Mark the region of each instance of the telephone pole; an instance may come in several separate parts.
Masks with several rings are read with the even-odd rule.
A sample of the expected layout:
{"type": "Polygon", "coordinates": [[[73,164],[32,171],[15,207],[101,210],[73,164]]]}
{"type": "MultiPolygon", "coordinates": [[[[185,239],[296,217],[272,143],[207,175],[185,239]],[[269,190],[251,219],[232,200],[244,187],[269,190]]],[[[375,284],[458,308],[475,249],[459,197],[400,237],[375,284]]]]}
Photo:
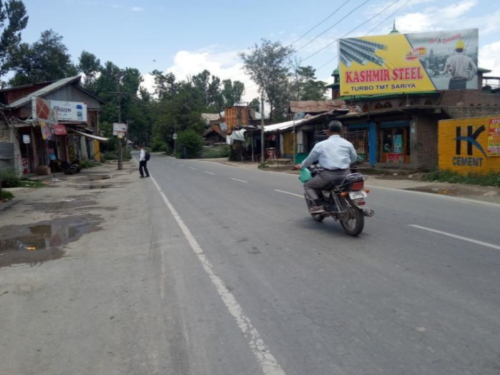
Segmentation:
{"type": "Polygon", "coordinates": [[[264,96],[262,92],[261,94],[261,167],[263,168],[265,165],[265,148],[264,129],[264,96]]]}
{"type": "MultiPolygon", "coordinates": [[[[113,93],[117,95],[118,109],[118,123],[122,124],[121,123],[121,97],[123,93],[121,92],[120,87],[120,82],[122,75],[123,77],[123,73],[124,72],[120,71],[117,74],[117,92],[113,93]]],[[[119,136],[118,139],[118,144],[117,142],[118,150],[118,170],[122,170],[123,168],[123,155],[122,144],[122,140],[119,136]]]]}

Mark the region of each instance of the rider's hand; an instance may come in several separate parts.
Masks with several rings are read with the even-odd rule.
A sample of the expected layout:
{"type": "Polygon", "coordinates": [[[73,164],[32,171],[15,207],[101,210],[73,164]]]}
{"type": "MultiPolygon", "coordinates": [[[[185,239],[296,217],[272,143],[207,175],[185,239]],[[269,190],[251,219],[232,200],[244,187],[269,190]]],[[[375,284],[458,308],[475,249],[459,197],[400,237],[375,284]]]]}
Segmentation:
{"type": "Polygon", "coordinates": [[[302,164],[297,164],[292,168],[295,170],[300,170],[302,168],[301,165],[302,164]]]}

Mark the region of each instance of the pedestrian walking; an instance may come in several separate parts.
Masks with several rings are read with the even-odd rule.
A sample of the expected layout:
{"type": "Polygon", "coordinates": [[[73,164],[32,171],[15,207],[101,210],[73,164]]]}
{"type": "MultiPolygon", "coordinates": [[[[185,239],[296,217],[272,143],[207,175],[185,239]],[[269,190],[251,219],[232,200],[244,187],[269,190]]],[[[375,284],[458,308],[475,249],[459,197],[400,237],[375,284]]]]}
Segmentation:
{"type": "Polygon", "coordinates": [[[147,168],[147,163],[150,158],[150,154],[141,146],[140,149],[139,162],[139,166],[140,178],[149,177],[150,177],[149,172],[147,168]],[[147,175],[144,175],[144,171],[145,173],[147,175]]]}
{"type": "Polygon", "coordinates": [[[465,54],[465,44],[463,40],[459,40],[456,44],[455,49],[456,54],[453,55],[448,58],[445,65],[445,73],[451,73],[451,78],[449,82],[449,89],[466,89],[467,82],[473,79],[477,73],[477,66],[471,58],[465,54]]]}

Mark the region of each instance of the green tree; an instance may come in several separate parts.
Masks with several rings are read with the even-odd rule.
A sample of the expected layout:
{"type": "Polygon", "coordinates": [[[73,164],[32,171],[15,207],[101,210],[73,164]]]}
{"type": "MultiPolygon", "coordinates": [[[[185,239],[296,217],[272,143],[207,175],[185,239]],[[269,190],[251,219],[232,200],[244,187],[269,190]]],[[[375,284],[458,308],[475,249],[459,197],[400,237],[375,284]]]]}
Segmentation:
{"type": "Polygon", "coordinates": [[[297,100],[324,100],[326,88],[325,87],[325,82],[317,80],[315,74],[316,70],[311,66],[301,67],[299,66],[295,69],[294,80],[291,86],[292,92],[291,97],[297,100]]]}
{"type": "Polygon", "coordinates": [[[155,93],[158,99],[163,99],[165,96],[170,97],[176,94],[178,90],[178,84],[176,81],[176,76],[172,73],[167,73],[165,74],[159,70],[155,70],[151,73],[154,77],[155,87],[155,93]]]}
{"type": "Polygon", "coordinates": [[[62,43],[63,37],[51,30],[43,31],[40,39],[31,45],[23,43],[13,50],[11,54],[9,65],[15,73],[13,78],[10,80],[10,84],[14,86],[61,79],[72,76],[77,75],[77,69],[71,62],[71,57],[68,53],[67,47],[62,43]]]}
{"type": "Polygon", "coordinates": [[[284,107],[289,89],[288,83],[290,76],[291,61],[290,60],[294,50],[288,46],[283,46],[281,42],[272,42],[263,38],[261,45],[254,45],[250,52],[246,53],[239,53],[244,63],[244,69],[265,94],[270,107],[270,117],[271,121],[281,119],[285,116],[284,107]]]}
{"type": "Polygon", "coordinates": [[[223,88],[222,89],[222,95],[224,99],[224,106],[229,107],[233,106],[238,103],[240,103],[245,92],[245,87],[243,82],[237,81],[232,82],[230,79],[222,81],[223,88]]]}
{"type": "Polygon", "coordinates": [[[2,77],[11,69],[11,65],[9,61],[12,51],[17,48],[21,40],[21,31],[25,29],[28,22],[28,18],[25,6],[23,2],[19,0],[9,0],[4,3],[0,0],[0,77],[2,77]]]}
{"type": "Polygon", "coordinates": [[[179,133],[177,143],[177,155],[184,155],[183,150],[185,150],[187,158],[196,158],[200,156],[203,148],[203,140],[200,134],[191,129],[187,129],[179,133]]]}
{"type": "Polygon", "coordinates": [[[95,91],[95,84],[96,78],[98,74],[102,68],[100,60],[93,54],[83,50],[79,58],[79,62],[78,67],[79,71],[85,75],[85,81],[83,87],[91,91],[95,91]]]}
{"type": "Polygon", "coordinates": [[[259,98],[254,98],[249,104],[250,107],[254,108],[256,112],[260,112],[261,108],[261,102],[259,98]]]}

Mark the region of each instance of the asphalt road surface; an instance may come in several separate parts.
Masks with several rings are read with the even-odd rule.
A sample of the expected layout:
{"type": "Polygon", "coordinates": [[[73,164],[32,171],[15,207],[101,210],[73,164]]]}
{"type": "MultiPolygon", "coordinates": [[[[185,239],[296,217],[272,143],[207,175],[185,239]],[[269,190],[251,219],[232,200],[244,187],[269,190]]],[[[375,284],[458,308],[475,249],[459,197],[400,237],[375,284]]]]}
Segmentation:
{"type": "MultiPolygon", "coordinates": [[[[500,206],[426,194],[373,187],[366,202],[377,214],[366,220],[364,233],[356,238],[347,236],[339,224],[330,219],[318,224],[308,215],[297,176],[243,169],[209,162],[182,160],[153,156],[148,166],[153,178],[138,180],[133,211],[128,218],[130,231],[121,231],[122,241],[130,241],[132,234],[151,244],[145,249],[115,250],[106,263],[93,261],[92,281],[86,297],[91,305],[97,297],[104,303],[108,292],[107,279],[127,285],[125,294],[115,295],[112,306],[120,318],[120,326],[100,326],[100,330],[76,337],[78,330],[60,330],[46,340],[74,359],[56,358],[33,374],[71,374],[276,375],[401,375],[500,374],[500,206]]],[[[87,308],[87,320],[74,316],[77,323],[68,323],[67,317],[62,324],[91,324],[96,314],[87,308]]],[[[25,330],[16,344],[20,346],[29,331],[25,330]]]]}

